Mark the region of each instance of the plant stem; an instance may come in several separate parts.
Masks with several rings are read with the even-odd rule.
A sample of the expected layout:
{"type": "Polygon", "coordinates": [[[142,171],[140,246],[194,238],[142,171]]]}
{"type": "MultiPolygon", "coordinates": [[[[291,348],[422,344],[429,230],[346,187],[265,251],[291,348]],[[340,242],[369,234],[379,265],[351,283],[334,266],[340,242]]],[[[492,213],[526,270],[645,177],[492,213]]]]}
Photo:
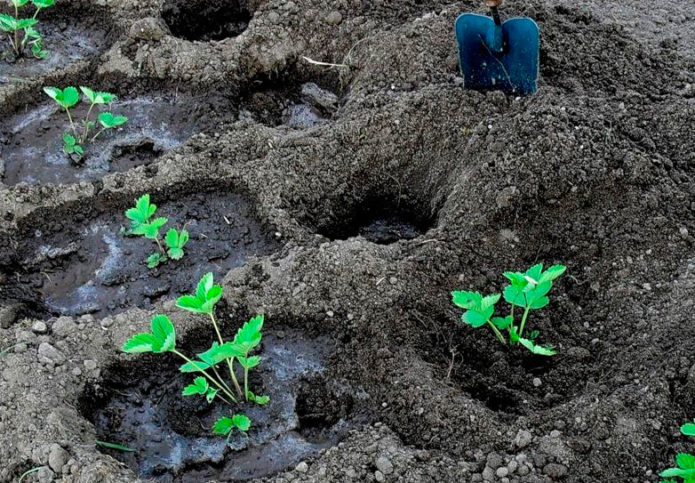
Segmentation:
{"type": "MultiPolygon", "coordinates": [[[[226,360],[227,361],[232,381],[240,397],[243,395],[239,384],[234,371],[233,366],[233,361],[234,357],[226,360]]],[[[211,311],[209,314],[211,320],[215,331],[221,346],[224,342],[213,312],[211,311]]]]}
{"type": "Polygon", "coordinates": [[[244,396],[247,401],[248,401],[248,392],[249,394],[248,387],[248,374],[249,370],[246,368],[244,368],[244,396]]]}
{"type": "Polygon", "coordinates": [[[213,371],[216,375],[219,380],[229,392],[232,392],[232,390],[225,382],[214,366],[211,366],[211,367],[213,371]]]}
{"type": "Polygon", "coordinates": [[[526,321],[531,308],[530,306],[527,306],[524,312],[521,323],[519,333],[519,338],[523,337],[523,334],[526,321]]]}
{"type": "MultiPolygon", "coordinates": [[[[15,30],[14,33],[14,39],[13,46],[16,53],[19,58],[20,55],[20,51],[18,50],[19,44],[19,30],[15,30]]],[[[19,18],[18,8],[16,4],[12,4],[14,5],[15,17],[16,19],[20,19],[19,18]]]]}
{"type": "Polygon", "coordinates": [[[156,238],[154,238],[154,239],[157,244],[162,254],[165,259],[167,256],[167,255],[163,247],[160,242],[158,237],[156,238]]]}
{"type": "Polygon", "coordinates": [[[69,108],[65,108],[66,112],[70,122],[71,128],[73,132],[73,134],[77,137],[78,135],[73,122],[72,116],[71,116],[69,108]]]}
{"type": "Polygon", "coordinates": [[[106,129],[101,129],[91,140],[92,143],[96,140],[98,136],[102,134],[106,129]]]}
{"type": "Polygon", "coordinates": [[[507,343],[503,336],[499,330],[491,321],[492,320],[488,320],[487,322],[490,326],[497,337],[503,345],[507,345],[507,343]]]}
{"type": "Polygon", "coordinates": [[[89,118],[95,104],[93,103],[92,102],[88,111],[85,122],[85,126],[83,134],[81,139],[81,143],[85,143],[87,141],[87,137],[89,128],[89,118]]]}
{"type": "MultiPolygon", "coordinates": [[[[215,385],[234,402],[236,403],[237,401],[233,394],[223,387],[222,383],[218,382],[215,378],[211,376],[202,369],[198,371],[211,382],[215,385]]],[[[173,350],[172,352],[187,362],[192,364],[195,366],[197,362],[193,361],[183,354],[176,350],[173,350]]]]}
{"type": "Polygon", "coordinates": [[[36,11],[32,18],[32,19],[36,19],[41,9],[39,6],[36,11]]]}

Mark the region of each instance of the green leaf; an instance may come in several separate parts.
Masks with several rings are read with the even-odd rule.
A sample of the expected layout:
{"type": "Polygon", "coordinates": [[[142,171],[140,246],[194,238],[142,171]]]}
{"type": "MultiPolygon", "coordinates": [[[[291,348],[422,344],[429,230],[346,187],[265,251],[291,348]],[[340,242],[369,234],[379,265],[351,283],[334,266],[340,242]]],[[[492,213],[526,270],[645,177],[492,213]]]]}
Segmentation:
{"type": "Polygon", "coordinates": [[[501,294],[492,294],[494,295],[489,295],[483,298],[482,299],[480,303],[480,309],[484,310],[488,310],[490,307],[494,307],[495,304],[500,300],[501,296],[501,294]]]}
{"type": "Polygon", "coordinates": [[[11,33],[18,30],[17,19],[11,15],[5,14],[0,14],[0,30],[6,32],[11,33]]]}
{"type": "Polygon", "coordinates": [[[504,275],[510,281],[512,285],[516,287],[520,290],[523,290],[529,283],[524,274],[519,272],[505,272],[504,275]]]}
{"type": "Polygon", "coordinates": [[[160,351],[154,351],[157,352],[166,352],[174,350],[176,340],[175,329],[169,318],[165,315],[160,314],[154,317],[151,322],[151,326],[152,332],[157,339],[161,341],[161,347],[160,351]]]}
{"type": "Polygon", "coordinates": [[[543,265],[542,263],[533,266],[526,271],[525,275],[527,279],[531,278],[534,284],[539,283],[541,275],[543,271],[543,265]]]}
{"type": "Polygon", "coordinates": [[[229,342],[225,343],[221,345],[214,341],[210,349],[197,355],[203,361],[211,366],[216,365],[225,360],[233,358],[246,356],[246,354],[241,347],[229,342]]]}
{"type": "Polygon", "coordinates": [[[531,302],[530,303],[529,305],[531,309],[539,309],[543,308],[549,304],[549,300],[548,297],[543,296],[531,302]]]}
{"type": "Polygon", "coordinates": [[[683,469],[695,469],[695,456],[687,453],[678,453],[676,456],[676,461],[678,466],[683,469]]]}
{"type": "Polygon", "coordinates": [[[184,255],[183,248],[189,239],[189,235],[187,231],[183,230],[179,233],[177,230],[172,228],[167,233],[165,239],[168,249],[168,253],[171,258],[175,260],[181,259],[184,255]]]}
{"type": "Polygon", "coordinates": [[[695,424],[693,423],[687,423],[683,425],[682,425],[680,429],[682,434],[686,435],[687,436],[695,436],[695,424]]]}
{"type": "Polygon", "coordinates": [[[159,346],[159,342],[153,334],[147,333],[140,333],[131,337],[122,347],[122,351],[128,353],[139,353],[154,352],[155,346],[159,346]]]}
{"type": "MultiPolygon", "coordinates": [[[[212,314],[216,303],[221,299],[223,292],[222,286],[214,285],[213,277],[213,273],[206,273],[197,284],[196,295],[189,295],[178,298],[177,306],[186,310],[198,313],[212,314]]],[[[187,233],[186,240],[187,242],[187,233]]]]}
{"type": "Polygon", "coordinates": [[[509,285],[505,287],[503,292],[505,301],[513,305],[525,307],[526,305],[526,300],[522,289],[515,285],[509,285]]]}
{"type": "Polygon", "coordinates": [[[513,317],[510,315],[507,316],[503,318],[501,317],[495,317],[491,319],[492,323],[500,330],[504,330],[511,326],[513,322],[513,317]]]}
{"type": "Polygon", "coordinates": [[[23,6],[27,4],[29,0],[10,0],[10,3],[14,6],[18,8],[23,6]]]}
{"type": "Polygon", "coordinates": [[[205,370],[211,367],[210,365],[204,362],[200,361],[191,361],[179,367],[179,371],[183,373],[191,373],[200,372],[205,370]]]}
{"type": "Polygon", "coordinates": [[[45,87],[44,91],[47,95],[53,99],[63,108],[68,109],[76,105],[79,101],[79,93],[75,87],[68,87],[63,90],[55,87],[45,87]]]}
{"type": "Polygon", "coordinates": [[[217,420],[213,427],[213,433],[220,435],[228,435],[235,428],[242,432],[246,432],[250,428],[251,422],[249,418],[242,414],[236,414],[231,417],[223,417],[217,420]]]}
{"type": "Polygon", "coordinates": [[[185,295],[178,298],[176,306],[185,310],[198,313],[205,313],[202,307],[204,302],[194,296],[190,295],[185,295]]]}
{"type": "Polygon", "coordinates": [[[189,385],[184,388],[182,394],[183,396],[202,395],[206,394],[209,388],[209,384],[206,378],[201,376],[196,378],[193,383],[189,385]]]}
{"type": "Polygon", "coordinates": [[[110,112],[103,112],[99,114],[98,119],[101,125],[106,129],[114,128],[120,126],[124,124],[128,121],[128,117],[120,115],[115,116],[110,112]]]}
{"type": "Polygon", "coordinates": [[[261,360],[262,359],[258,356],[247,357],[239,357],[238,360],[240,364],[241,364],[243,368],[248,370],[256,367],[260,364],[261,360]]]}
{"type": "Polygon", "coordinates": [[[212,403],[218,392],[218,389],[210,388],[209,388],[206,394],[206,399],[208,403],[212,403]]]}
{"type": "Polygon", "coordinates": [[[72,148],[76,145],[77,142],[75,137],[72,135],[68,133],[64,133],[62,137],[63,137],[64,146],[72,148]]]}
{"type": "Polygon", "coordinates": [[[265,405],[269,403],[270,401],[270,397],[266,395],[261,396],[257,396],[249,390],[247,393],[247,399],[250,401],[255,403],[259,405],[265,405]]]}
{"type": "Polygon", "coordinates": [[[556,352],[552,346],[545,346],[537,345],[532,341],[528,339],[524,338],[519,338],[518,342],[521,344],[534,354],[539,355],[548,356],[552,356],[556,354],[556,352]]]}
{"type": "Polygon", "coordinates": [[[150,270],[151,269],[155,268],[165,261],[165,260],[161,255],[160,253],[154,253],[150,255],[149,255],[146,261],[147,261],[147,266],[150,270]]]}
{"type": "Polygon", "coordinates": [[[567,267],[563,265],[553,265],[544,272],[539,279],[539,283],[545,282],[552,281],[564,274],[567,269],[567,267]]]}
{"type": "Polygon", "coordinates": [[[232,423],[233,427],[237,428],[239,431],[244,432],[248,431],[251,425],[250,419],[246,416],[242,414],[235,414],[232,418],[232,423]]]}
{"type": "Polygon", "coordinates": [[[159,237],[159,232],[164,225],[168,222],[168,219],[164,217],[159,217],[147,223],[141,224],[133,228],[133,234],[138,235],[142,235],[149,239],[155,239],[159,237]]]}
{"type": "Polygon", "coordinates": [[[48,8],[54,5],[55,4],[55,0],[32,0],[32,2],[37,8],[41,9],[48,8]]]}
{"type": "Polygon", "coordinates": [[[459,307],[465,309],[470,309],[476,307],[480,303],[482,299],[482,295],[478,292],[462,291],[451,291],[452,298],[452,302],[459,307]]]}
{"type": "Polygon", "coordinates": [[[206,313],[212,313],[217,302],[221,299],[223,292],[222,286],[215,285],[207,292],[205,301],[202,307],[206,313]]]}
{"type": "Polygon", "coordinates": [[[228,417],[222,417],[216,421],[212,429],[214,434],[221,435],[226,435],[230,433],[234,427],[232,419],[228,417]]]}
{"type": "Polygon", "coordinates": [[[238,331],[233,341],[233,344],[242,348],[246,354],[260,343],[262,337],[261,332],[264,321],[264,315],[257,315],[244,324],[238,331]]]}
{"type": "Polygon", "coordinates": [[[488,320],[484,315],[480,313],[473,310],[470,310],[465,312],[462,316],[462,321],[467,324],[471,325],[474,328],[478,328],[486,324],[488,320]]]}
{"type": "Polygon", "coordinates": [[[197,298],[204,301],[206,297],[207,292],[213,287],[214,282],[212,272],[207,272],[209,273],[204,274],[197,286],[196,294],[197,298]]]}
{"type": "Polygon", "coordinates": [[[125,211],[125,216],[133,222],[133,228],[138,225],[147,223],[156,211],[157,207],[156,205],[150,203],[150,194],[145,194],[136,200],[136,206],[125,211]]]}

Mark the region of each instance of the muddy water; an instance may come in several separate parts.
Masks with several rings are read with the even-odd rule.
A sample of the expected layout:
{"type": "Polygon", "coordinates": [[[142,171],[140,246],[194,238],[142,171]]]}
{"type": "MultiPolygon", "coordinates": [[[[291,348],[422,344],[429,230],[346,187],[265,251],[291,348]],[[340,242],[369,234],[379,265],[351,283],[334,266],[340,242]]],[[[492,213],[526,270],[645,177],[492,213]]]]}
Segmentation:
{"type": "Polygon", "coordinates": [[[170,373],[159,375],[164,381],[142,379],[127,387],[112,387],[112,397],[93,415],[100,439],[119,442],[137,450],[133,453],[113,455],[126,463],[143,477],[158,477],[162,481],[192,482],[207,481],[212,478],[225,481],[262,477],[279,471],[335,443],[349,424],[343,419],[324,431],[321,438],[309,437],[303,434],[297,409],[300,381],[322,372],[327,348],[325,340],[306,340],[299,332],[289,332],[279,337],[273,334],[265,336],[262,350],[258,353],[263,357],[255,387],[262,387],[272,401],[266,406],[246,405],[233,410],[245,413],[253,422],[248,435],[234,434],[227,443],[224,438],[212,436],[209,429],[218,417],[229,414],[229,408],[220,402],[209,405],[201,399],[183,398],[180,394],[182,385],[189,383],[192,376],[177,374],[176,366],[170,366],[170,373]],[[185,419],[184,425],[175,421],[185,419]]]}
{"type": "Polygon", "coordinates": [[[127,237],[121,232],[127,221],[120,211],[108,213],[79,225],[66,227],[66,231],[53,236],[36,231],[33,239],[25,241],[30,247],[22,262],[29,272],[20,277],[26,286],[34,288],[49,314],[76,315],[90,313],[100,316],[119,312],[135,306],[150,308],[154,302],[163,298],[173,298],[193,290],[195,283],[205,272],[212,271],[217,278],[224,276],[229,269],[242,265],[249,257],[266,255],[278,248],[266,230],[255,217],[252,206],[242,196],[217,192],[186,196],[174,202],[158,203],[156,196],[151,199],[158,205],[157,215],[167,217],[169,221],[162,233],[170,227],[186,228],[190,235],[190,240],[184,249],[186,253],[180,261],[170,260],[155,269],[148,269],[144,263],[148,255],[158,250],[155,242],[141,237],[127,237]]]}
{"type": "MultiPolygon", "coordinates": [[[[213,100],[183,95],[167,95],[145,96],[127,100],[117,100],[111,107],[111,113],[128,116],[129,122],[117,130],[109,130],[100,135],[94,144],[85,144],[85,157],[76,165],[62,150],[62,134],[70,130],[70,125],[65,112],[49,101],[34,109],[15,115],[0,125],[0,157],[5,163],[5,184],[12,185],[22,182],[30,184],[43,183],[69,183],[96,180],[108,173],[124,171],[150,162],[160,154],[180,145],[192,135],[214,126],[221,103],[213,100]]],[[[75,110],[74,119],[84,119],[88,106],[81,104],[75,110]]],[[[90,119],[97,117],[94,111],[90,119]]]]}
{"type": "MultiPolygon", "coordinates": [[[[35,59],[27,48],[23,57],[9,62],[0,57],[0,82],[19,82],[33,79],[31,78],[66,66],[71,62],[97,54],[104,45],[106,36],[104,32],[88,28],[80,23],[73,24],[59,19],[42,20],[40,16],[37,28],[44,37],[44,45],[49,54],[47,58],[41,60],[35,59]]],[[[10,44],[3,38],[0,44],[0,51],[10,44]]]]}

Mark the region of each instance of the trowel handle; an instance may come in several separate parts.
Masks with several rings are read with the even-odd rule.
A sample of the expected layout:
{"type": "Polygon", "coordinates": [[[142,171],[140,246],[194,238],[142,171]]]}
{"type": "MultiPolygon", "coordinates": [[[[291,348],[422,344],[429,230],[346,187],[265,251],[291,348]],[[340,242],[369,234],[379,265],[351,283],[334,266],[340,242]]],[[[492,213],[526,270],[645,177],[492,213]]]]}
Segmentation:
{"type": "Polygon", "coordinates": [[[486,6],[491,8],[500,6],[503,4],[503,0],[486,0],[485,2],[486,6]]]}

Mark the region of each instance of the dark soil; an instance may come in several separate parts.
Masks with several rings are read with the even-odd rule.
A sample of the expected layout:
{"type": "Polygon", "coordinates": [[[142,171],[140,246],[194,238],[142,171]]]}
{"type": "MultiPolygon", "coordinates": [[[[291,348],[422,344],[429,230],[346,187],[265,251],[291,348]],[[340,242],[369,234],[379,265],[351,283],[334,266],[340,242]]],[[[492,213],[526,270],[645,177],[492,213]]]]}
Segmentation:
{"type": "Polygon", "coordinates": [[[162,15],[174,36],[191,41],[204,41],[219,40],[240,35],[247,28],[252,15],[248,8],[245,0],[223,0],[213,3],[203,0],[165,0],[162,15]]]}
{"type": "MultiPolygon", "coordinates": [[[[95,108],[90,117],[93,121],[97,113],[105,110],[128,117],[128,123],[118,129],[106,131],[93,143],[84,143],[85,155],[79,162],[64,153],[62,147],[62,133],[70,131],[70,125],[64,110],[49,100],[45,104],[26,113],[17,114],[0,125],[0,157],[5,163],[5,183],[11,185],[21,182],[32,184],[41,183],[65,183],[96,180],[111,172],[118,172],[150,163],[157,155],[179,146],[193,134],[201,132],[213,132],[225,120],[235,118],[235,109],[221,97],[180,95],[172,93],[167,95],[159,94],[117,101],[108,109],[102,107],[101,111],[95,108]]],[[[88,105],[83,102],[73,112],[79,136],[84,133],[78,120],[86,118],[88,105]]]]}
{"type": "MultiPolygon", "coordinates": [[[[691,2],[578,0],[506,2],[503,17],[531,16],[542,31],[540,90],[528,99],[464,90],[451,27],[460,12],[484,12],[481,2],[440,0],[191,2],[122,0],[85,14],[82,29],[108,30],[107,45],[85,61],[0,85],[6,183],[0,187],[0,479],[7,483],[38,466],[34,481],[127,483],[149,474],[170,482],[256,478],[264,482],[365,482],[656,483],[679,451],[694,452],[695,443],[679,434],[679,426],[695,417],[694,303],[695,299],[695,66],[693,56],[695,6],[691,2]],[[253,381],[274,397],[270,411],[254,409],[255,429],[229,446],[207,434],[212,421],[224,408],[178,397],[183,380],[169,356],[125,355],[119,351],[128,336],[147,329],[154,313],[168,313],[176,323],[178,345],[194,352],[211,343],[206,319],[174,309],[175,297],[191,291],[200,275],[211,269],[225,290],[218,310],[224,335],[233,334],[248,314],[265,313],[268,341],[261,351],[271,361],[253,381]],[[569,266],[553,289],[549,306],[532,314],[527,327],[559,352],[552,358],[535,357],[518,347],[503,347],[486,328],[464,327],[449,295],[453,289],[501,292],[506,270],[523,270],[538,262],[569,266]],[[44,106],[40,86],[87,83],[113,86],[124,102],[186,92],[193,108],[167,103],[132,110],[139,130],[114,132],[81,168],[56,162],[61,147],[50,145],[65,125],[39,121],[63,119],[44,106]],[[150,241],[121,235],[125,207],[148,191],[172,224],[193,234],[184,259],[149,272],[143,261],[156,247],[150,241]],[[314,360],[325,369],[277,383],[278,347],[288,347],[285,360],[302,367],[314,360]],[[136,446],[136,455],[102,451],[94,446],[95,438],[136,446]],[[352,424],[362,412],[371,415],[366,424],[352,424]],[[37,125],[31,129],[15,129],[24,120],[37,125]]],[[[65,0],[64,6],[84,6],[82,0],[65,0]]]]}
{"type": "MultiPolygon", "coordinates": [[[[55,6],[44,10],[39,15],[37,28],[43,37],[45,50],[49,51],[49,57],[41,60],[34,58],[28,47],[20,57],[16,57],[4,32],[2,42],[0,42],[0,82],[15,83],[30,80],[36,76],[47,74],[64,68],[71,63],[83,59],[88,59],[97,55],[106,46],[106,42],[111,30],[111,25],[104,21],[103,15],[93,10],[89,13],[79,10],[64,7],[59,1],[55,6]]],[[[0,13],[15,13],[3,4],[0,13]]],[[[33,14],[33,10],[27,7],[22,12],[30,12],[29,17],[33,14]]]]}
{"type": "MultiPolygon", "coordinates": [[[[351,425],[351,404],[334,394],[320,374],[329,349],[327,340],[307,340],[302,333],[281,331],[279,335],[266,335],[258,353],[264,360],[251,379],[250,386],[255,393],[271,396],[271,403],[262,407],[245,403],[233,408],[233,412],[242,412],[253,419],[252,429],[245,435],[236,433],[227,440],[213,436],[210,429],[218,417],[229,415],[230,408],[223,403],[209,404],[201,397],[182,398],[180,391],[196,375],[178,373],[177,366],[161,360],[174,357],[149,358],[140,362],[148,368],[145,372],[130,364],[125,367],[111,367],[98,388],[91,388],[81,402],[82,409],[94,423],[100,440],[122,444],[137,451],[133,452],[105,451],[127,464],[143,477],[156,477],[158,481],[193,482],[208,481],[212,478],[222,481],[237,481],[272,474],[335,444],[351,425]],[[141,374],[133,379],[130,374],[141,374]]],[[[243,382],[243,371],[236,374],[243,382]]]]}
{"type": "Polygon", "coordinates": [[[77,221],[75,212],[65,215],[74,222],[67,224],[57,220],[34,232],[34,236],[21,241],[17,256],[18,270],[13,273],[23,293],[36,293],[36,307],[43,307],[46,315],[77,315],[90,313],[101,317],[135,307],[150,308],[159,300],[174,298],[193,291],[196,283],[205,272],[212,271],[219,279],[231,268],[241,266],[248,257],[265,255],[278,248],[271,235],[255,218],[253,208],[242,196],[219,192],[195,194],[159,204],[156,196],[152,201],[158,205],[157,216],[167,217],[169,221],[162,231],[162,236],[171,226],[191,233],[184,258],[178,261],[170,260],[154,269],[147,269],[146,260],[150,254],[158,251],[156,243],[143,237],[124,236],[123,231],[129,225],[121,210],[77,221]]]}

